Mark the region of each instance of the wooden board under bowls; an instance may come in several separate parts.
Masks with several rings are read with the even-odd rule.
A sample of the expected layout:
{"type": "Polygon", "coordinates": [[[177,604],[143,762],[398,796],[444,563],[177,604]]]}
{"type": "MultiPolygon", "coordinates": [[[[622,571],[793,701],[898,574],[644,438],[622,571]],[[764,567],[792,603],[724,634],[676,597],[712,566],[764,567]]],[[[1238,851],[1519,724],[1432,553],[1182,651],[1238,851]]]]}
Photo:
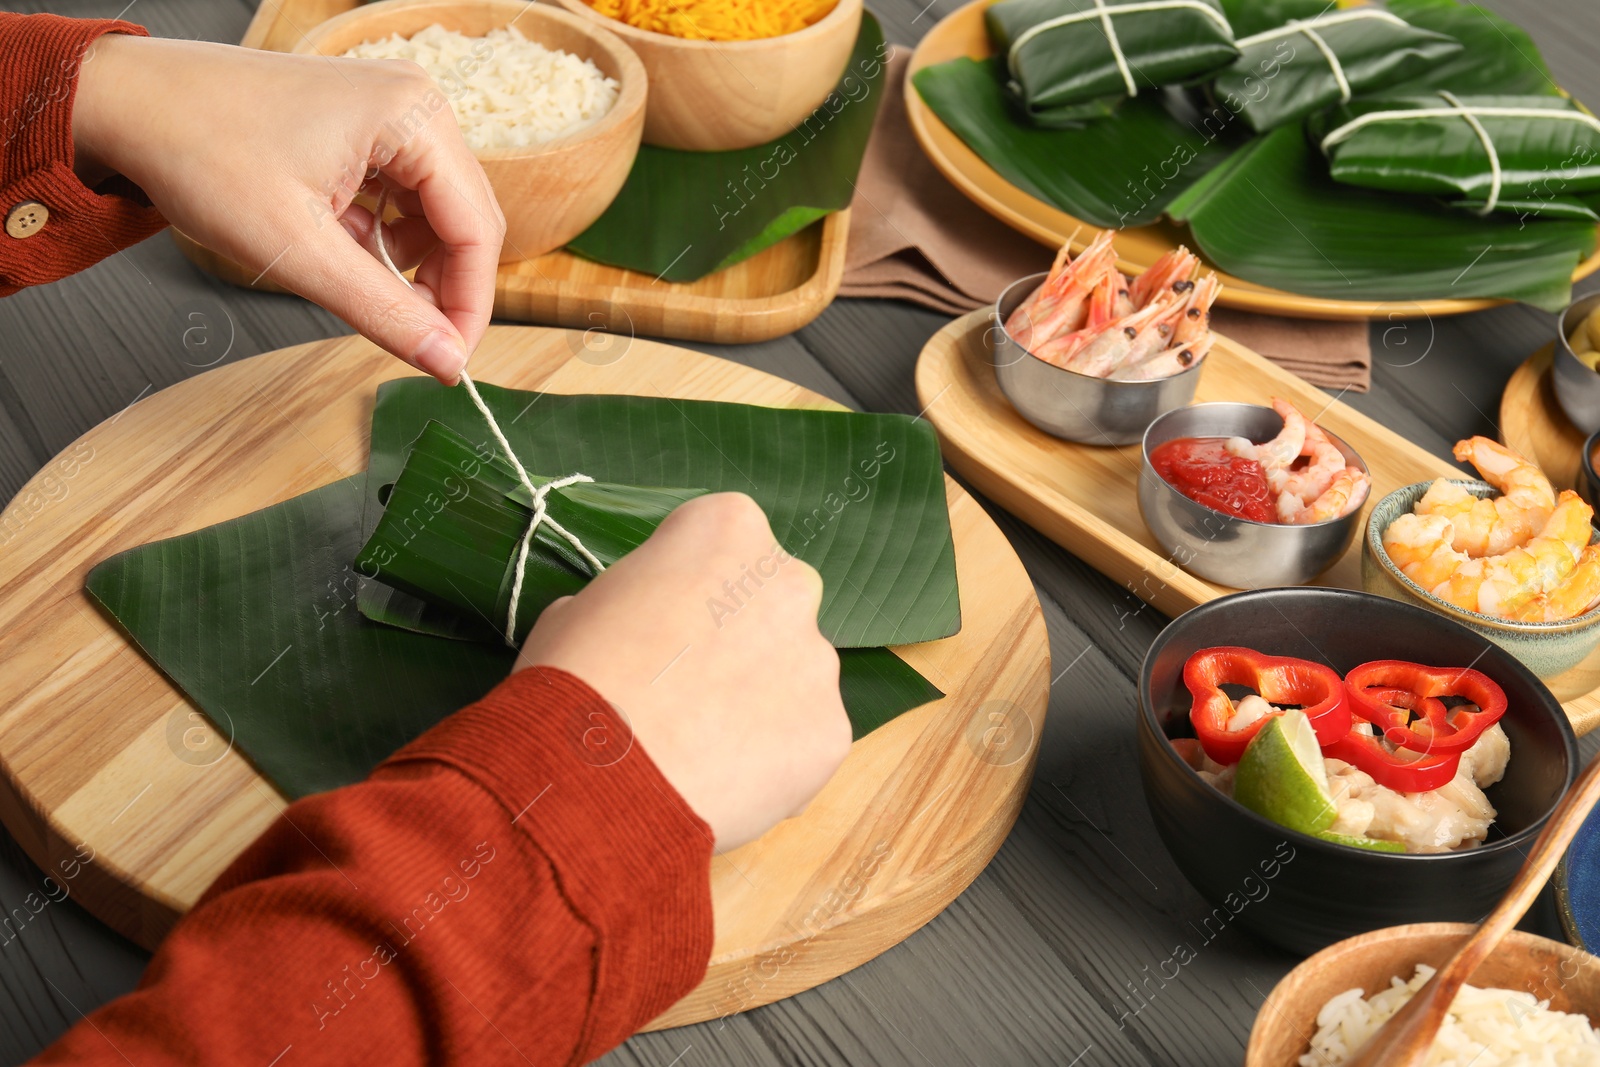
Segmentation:
{"type": "MultiPolygon", "coordinates": [[[[361,338],[347,337],[281,350],[210,371],[146,398],[83,436],[25,486],[0,518],[0,631],[7,635],[5,671],[0,672],[0,818],[41,868],[54,873],[80,849],[94,857],[72,880],[69,891],[95,915],[140,944],[152,946],[236,855],[276,819],[286,802],[235,749],[204,767],[181,757],[197,710],[88,598],[82,585],[91,566],[118,551],[244,515],[365,469],[375,389],[408,369],[361,338]]],[[[804,814],[712,864],[716,940],[708,974],[696,990],[651,1025],[657,1028],[716,1018],[808,989],[881,953],[935,916],[976,877],[1006,837],[1027,792],[1048,696],[1049,651],[1042,615],[1029,578],[1003,535],[973,499],[946,479],[964,626],[954,637],[895,650],[948,695],[900,717],[856,743],[841,770],[804,814]]],[[[472,362],[483,382],[564,393],[621,393],[834,409],[834,403],[779,378],[677,347],[636,339],[620,359],[602,366],[583,358],[582,336],[574,331],[492,326],[472,362]]]]}
{"type": "MultiPolygon", "coordinates": [[[[923,349],[915,372],[919,401],[939,434],[946,461],[977,489],[1162,612],[1174,616],[1233,590],[1182,571],[1159,546],[1140,516],[1136,489],[1141,465],[1140,446],[1102,447],[1076,444],[1051,436],[1023,419],[1001,393],[993,371],[987,337],[991,311],[985,307],[956,320],[935,334],[923,349]]],[[[1465,477],[1461,469],[1423,449],[1241,345],[1219,335],[1203,366],[1195,402],[1224,401],[1266,404],[1282,396],[1354,448],[1371,468],[1372,488],[1363,511],[1392,490],[1441,476],[1465,477]]],[[[1580,665],[1546,683],[1564,705],[1578,734],[1600,726],[1600,652],[1599,648],[1580,665]]],[[[1364,527],[1352,547],[1315,584],[1360,590],[1364,527]]]]}
{"type": "Polygon", "coordinates": [[[1503,393],[1499,411],[1500,435],[1503,443],[1535,461],[1558,489],[1575,489],[1579,479],[1582,449],[1587,436],[1566,417],[1555,395],[1552,371],[1554,343],[1539,350],[1514,371],[1503,393]]]}
{"type": "MultiPolygon", "coordinates": [[[[560,249],[532,260],[501,264],[497,279],[493,314],[500,318],[632,335],[640,334],[719,343],[753,343],[788,334],[812,321],[835,298],[843,275],[849,211],[836,212],[742,262],[693,282],[677,283],[587,260],[560,249]]],[[[311,27],[358,6],[357,0],[267,0],[261,4],[240,44],[288,53],[301,44],[311,27]]],[[[197,265],[231,283],[281,292],[277,286],[173,230],[179,249],[197,265]]]]}
{"type": "MultiPolygon", "coordinates": [[[[1064,243],[1077,231],[1083,239],[1072,242],[1078,252],[1098,228],[1073,217],[1012,184],[969,148],[924,102],[909,79],[922,68],[965,56],[985,60],[993,53],[984,23],[984,10],[993,0],[973,0],[937,23],[917,46],[908,65],[905,96],[910,124],[924,152],[945,177],[983,209],[1024,234],[1054,249],[1064,243]]],[[[1506,302],[1492,299],[1434,299],[1415,301],[1349,301],[1290,293],[1228,275],[1207,262],[1224,283],[1218,302],[1223,305],[1266,314],[1325,319],[1440,316],[1476,311],[1506,302]]],[[[1126,273],[1139,273],[1180,243],[1195,244],[1186,229],[1165,220],[1151,225],[1121,229],[1118,234],[1119,267],[1126,273]]],[[[1600,270],[1599,249],[1575,271],[1574,281],[1600,270]]]]}

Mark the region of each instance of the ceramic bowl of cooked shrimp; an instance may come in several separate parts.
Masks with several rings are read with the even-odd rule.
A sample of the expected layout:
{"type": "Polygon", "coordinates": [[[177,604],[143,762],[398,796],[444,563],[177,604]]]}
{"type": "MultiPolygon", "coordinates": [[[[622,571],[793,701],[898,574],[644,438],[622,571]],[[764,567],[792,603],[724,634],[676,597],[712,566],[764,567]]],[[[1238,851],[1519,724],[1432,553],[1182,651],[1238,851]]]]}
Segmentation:
{"type": "Polygon", "coordinates": [[[992,360],[1000,390],[1023,417],[1049,434],[1079,443],[1110,446],[1137,443],[1155,417],[1192,402],[1203,362],[1212,345],[1210,308],[1220,287],[1213,274],[1196,280],[1200,260],[1180,246],[1133,280],[1119,273],[1109,231],[1104,231],[1074,259],[1063,246],[1051,271],[1019,279],[1003,292],[993,308],[992,360]]]}
{"type": "Polygon", "coordinates": [[[1219,584],[1239,588],[1297,585],[1311,580],[1341,558],[1355,540],[1371,480],[1365,462],[1347,443],[1315,424],[1289,402],[1275,398],[1272,407],[1214,401],[1161,414],[1144,433],[1138,495],[1142,518],[1170,559],[1189,572],[1219,584]]]}
{"type": "Polygon", "coordinates": [[[1507,447],[1481,436],[1457,443],[1455,458],[1472,462],[1486,480],[1439,479],[1398,489],[1374,505],[1368,521],[1362,569],[1366,591],[1417,603],[1453,619],[1508,650],[1542,678],[1552,678],[1579,664],[1600,644],[1600,549],[1592,522],[1594,511],[1575,491],[1557,491],[1537,467],[1507,447]]]}
{"type": "MultiPolygon", "coordinates": [[[[1572,781],[1579,761],[1572,726],[1556,697],[1515,656],[1451,619],[1412,604],[1351,590],[1306,586],[1255,590],[1217,598],[1176,618],[1156,637],[1142,663],[1139,678],[1138,756],[1143,788],[1156,828],[1179,869],[1214,908],[1194,923],[1193,952],[1236,927],[1302,955],[1363,932],[1409,922],[1476,922],[1498,902],[1521,866],[1523,855],[1572,781]],[[1389,731],[1364,737],[1365,754],[1340,748],[1354,737],[1322,736],[1327,717],[1317,709],[1324,692],[1345,700],[1367,671],[1388,669],[1384,685],[1406,676],[1451,680],[1469,674],[1477,684],[1446,685],[1442,702],[1474,695],[1495,713],[1440,782],[1412,780],[1431,771],[1388,743],[1389,731]],[[1316,724],[1311,746],[1334,819],[1293,828],[1247,787],[1253,748],[1295,715],[1316,724]],[[1237,660],[1227,673],[1207,675],[1203,665],[1220,657],[1237,660]],[[1234,755],[1216,747],[1253,729],[1234,755]],[[1206,682],[1215,683],[1220,712],[1206,696],[1206,682]],[[1492,689],[1501,706],[1490,708],[1484,691],[1492,689]],[[1254,661],[1256,674],[1236,669],[1254,661]]],[[[1332,729],[1355,732],[1359,720],[1353,711],[1332,729]]],[[[1455,704],[1448,711],[1455,726],[1467,705],[1455,704]]]]}

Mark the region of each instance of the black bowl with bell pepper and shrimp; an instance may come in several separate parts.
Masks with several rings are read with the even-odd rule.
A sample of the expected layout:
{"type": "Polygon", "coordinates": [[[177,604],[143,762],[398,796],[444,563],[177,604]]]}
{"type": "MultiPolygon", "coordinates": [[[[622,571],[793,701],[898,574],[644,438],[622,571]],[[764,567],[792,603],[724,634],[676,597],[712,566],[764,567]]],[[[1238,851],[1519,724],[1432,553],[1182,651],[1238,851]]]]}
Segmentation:
{"type": "Polygon", "coordinates": [[[1307,953],[1364,931],[1413,922],[1477,921],[1492,908],[1512,881],[1532,840],[1576,773],[1576,741],[1565,711],[1543,683],[1509,652],[1449,619],[1407,603],[1355,591],[1303,587],[1257,590],[1219,598],[1176,618],[1158,637],[1144,659],[1140,677],[1139,760],[1144,789],[1158,831],[1181,871],[1214,908],[1193,927],[1207,941],[1234,924],[1291,951],[1307,953]],[[1336,782],[1337,821],[1308,822],[1303,799],[1265,771],[1305,748],[1336,782]],[[1457,788],[1477,798],[1479,823],[1433,797],[1457,788]],[[1476,758],[1481,789],[1470,780],[1476,758]]]}

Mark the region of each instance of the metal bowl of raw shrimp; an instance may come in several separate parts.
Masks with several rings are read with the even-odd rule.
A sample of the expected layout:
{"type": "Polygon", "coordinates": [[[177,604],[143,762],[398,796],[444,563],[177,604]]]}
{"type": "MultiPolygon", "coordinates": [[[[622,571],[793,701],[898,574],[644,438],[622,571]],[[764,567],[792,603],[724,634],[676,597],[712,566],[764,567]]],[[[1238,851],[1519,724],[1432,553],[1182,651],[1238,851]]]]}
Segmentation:
{"type": "MultiPolygon", "coordinates": [[[[1423,589],[1400,569],[1383,545],[1383,534],[1398,517],[1411,511],[1433,483],[1418,483],[1391,492],[1373,506],[1367,525],[1365,550],[1362,560],[1362,585],[1368,592],[1416,603],[1455,620],[1507,650],[1542,678],[1554,678],[1584,661],[1600,643],[1600,606],[1569,619],[1547,622],[1516,622],[1462,608],[1423,589]]],[[[1471,493],[1486,499],[1500,492],[1485,482],[1463,479],[1451,479],[1471,493]]],[[[1600,540],[1600,534],[1591,533],[1591,541],[1600,540]]]]}
{"type": "MultiPolygon", "coordinates": [[[[1187,437],[1242,437],[1258,444],[1271,440],[1284,428],[1283,418],[1270,407],[1240,403],[1212,402],[1183,408],[1159,416],[1144,433],[1138,495],[1141,516],[1170,560],[1190,573],[1223,585],[1242,589],[1303,584],[1320,574],[1341,558],[1354,542],[1360,524],[1361,504],[1347,514],[1322,522],[1306,524],[1262,523],[1217,511],[1186,496],[1158,474],[1150,461],[1152,450],[1171,440],[1187,437]]],[[[1368,467],[1353,448],[1333,434],[1323,431],[1350,464],[1366,474],[1368,467]]]]}
{"type": "Polygon", "coordinates": [[[1030,353],[1004,326],[1011,315],[1048,276],[1043,272],[1018,279],[1001,294],[994,307],[994,324],[990,332],[993,366],[1002,392],[1021,415],[1043,431],[1076,443],[1115,446],[1138,442],[1151,422],[1163,413],[1189,404],[1193,400],[1204,359],[1169,377],[1145,381],[1119,381],[1091,376],[1059,367],[1030,353]]]}
{"type": "Polygon", "coordinates": [[[1572,781],[1578,765],[1575,737],[1566,713],[1547,687],[1513,656],[1451,620],[1411,604],[1351,590],[1303,587],[1259,590],[1218,598],[1177,617],[1158,635],[1144,658],[1139,675],[1138,757],[1143,787],[1156,829],[1179,869],[1213,907],[1192,919],[1195,950],[1238,927],[1301,955],[1368,930],[1414,922],[1475,922],[1492,909],[1506,890],[1550,812],[1572,781]],[[1440,853],[1390,853],[1352,847],[1292,831],[1243,806],[1207,783],[1174,746],[1172,740],[1194,736],[1189,714],[1193,700],[1182,679],[1184,663],[1197,651],[1219,645],[1233,645],[1320,662],[1343,674],[1367,660],[1400,659],[1441,666],[1470,665],[1501,685],[1509,706],[1500,722],[1511,747],[1503,778],[1484,790],[1497,814],[1482,845],[1440,853]]]}

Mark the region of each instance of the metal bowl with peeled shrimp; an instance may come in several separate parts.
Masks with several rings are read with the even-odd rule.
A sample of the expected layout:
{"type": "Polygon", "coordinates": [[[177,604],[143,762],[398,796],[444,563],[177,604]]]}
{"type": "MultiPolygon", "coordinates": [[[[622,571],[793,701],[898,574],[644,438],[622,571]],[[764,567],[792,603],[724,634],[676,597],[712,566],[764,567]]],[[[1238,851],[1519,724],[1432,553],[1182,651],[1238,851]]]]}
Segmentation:
{"type": "Polygon", "coordinates": [[[1110,231],[1103,232],[1074,259],[1063,246],[1050,272],[1021,278],[1002,293],[994,306],[994,327],[990,332],[993,364],[1001,391],[1024,418],[1047,433],[1078,443],[1113,446],[1136,443],[1156,416],[1192,402],[1203,362],[1211,346],[1210,308],[1220,287],[1213,274],[1197,280],[1199,259],[1182,247],[1173,251],[1136,278],[1129,280],[1118,271],[1110,231]]]}
{"type": "Polygon", "coordinates": [[[1143,438],[1139,493],[1140,515],[1173,563],[1202,578],[1236,588],[1297,585],[1311,580],[1341,558],[1355,540],[1370,482],[1367,464],[1347,443],[1317,426],[1286,401],[1276,400],[1273,407],[1219,402],[1199,404],[1162,414],[1149,427],[1143,438]],[[1226,440],[1232,453],[1260,464],[1272,492],[1271,521],[1257,521],[1211,507],[1185,493],[1159,473],[1153,457],[1161,446],[1184,439],[1226,440]]]}
{"type": "Polygon", "coordinates": [[[1551,678],[1579,664],[1600,642],[1600,540],[1592,524],[1593,509],[1572,490],[1557,493],[1539,469],[1519,454],[1487,438],[1473,437],[1455,445],[1456,459],[1473,462],[1486,481],[1441,478],[1395,490],[1374,506],[1368,521],[1362,565],[1363,587],[1370,592],[1420,604],[1457,621],[1508,650],[1542,678],[1551,678]]]}

